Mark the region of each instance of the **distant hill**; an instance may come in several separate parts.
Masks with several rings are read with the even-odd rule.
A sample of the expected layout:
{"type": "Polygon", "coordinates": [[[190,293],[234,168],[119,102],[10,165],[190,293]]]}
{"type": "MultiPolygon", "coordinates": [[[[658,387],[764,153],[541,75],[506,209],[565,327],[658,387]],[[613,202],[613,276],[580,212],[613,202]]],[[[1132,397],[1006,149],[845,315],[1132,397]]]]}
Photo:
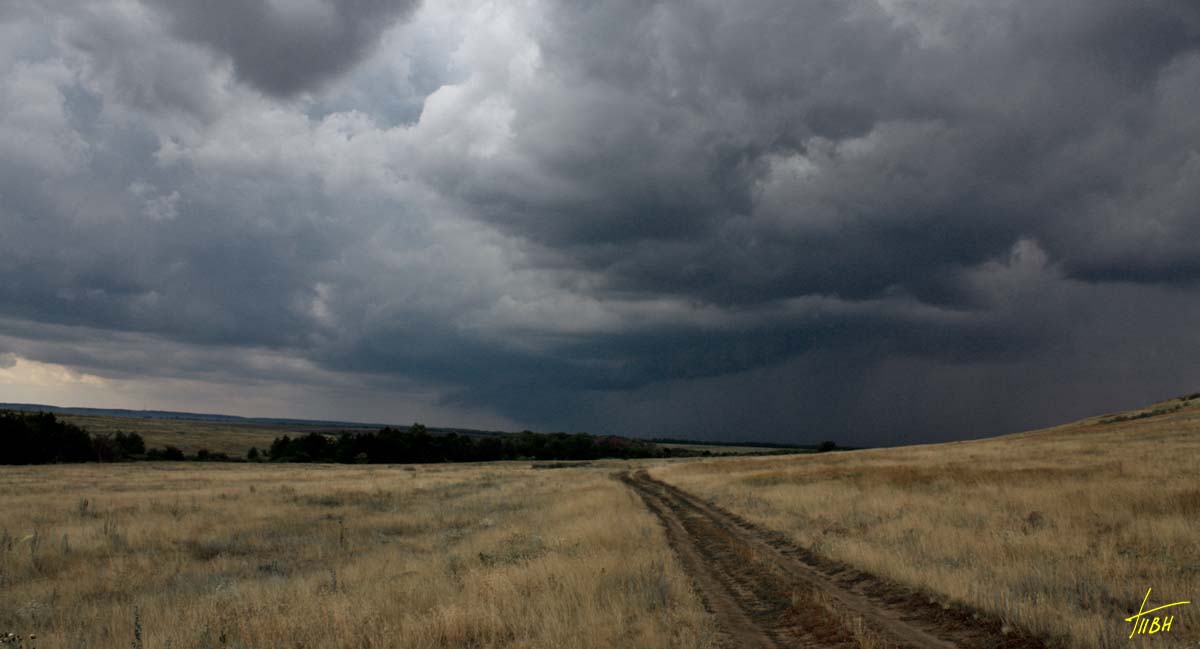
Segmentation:
{"type": "MultiPolygon", "coordinates": [[[[66,407],[44,404],[10,403],[0,403],[0,410],[46,411],[58,414],[141,419],[205,422],[259,428],[311,430],[342,430],[365,429],[374,430],[388,426],[407,429],[406,425],[364,422],[286,418],[248,417],[219,414],[153,410],[142,410],[66,407]]],[[[478,436],[504,435],[504,431],[492,431],[462,428],[438,428],[430,427],[429,431],[437,433],[453,433],[478,436]]]]}
{"type": "MultiPolygon", "coordinates": [[[[406,430],[410,426],[383,423],[287,418],[247,417],[219,414],[171,411],[91,408],[22,403],[0,403],[0,410],[45,411],[54,413],[67,422],[97,434],[138,433],[150,447],[175,446],[190,454],[202,449],[242,457],[250,447],[265,449],[280,435],[299,436],[314,432],[329,433],[374,431],[386,426],[406,430]]],[[[675,448],[716,455],[731,454],[803,453],[822,450],[818,444],[803,445],[751,442],[719,442],[666,438],[647,440],[665,448],[675,448]]],[[[428,427],[429,432],[438,435],[453,433],[475,437],[491,437],[512,434],[504,431],[443,427],[428,427]]]]}

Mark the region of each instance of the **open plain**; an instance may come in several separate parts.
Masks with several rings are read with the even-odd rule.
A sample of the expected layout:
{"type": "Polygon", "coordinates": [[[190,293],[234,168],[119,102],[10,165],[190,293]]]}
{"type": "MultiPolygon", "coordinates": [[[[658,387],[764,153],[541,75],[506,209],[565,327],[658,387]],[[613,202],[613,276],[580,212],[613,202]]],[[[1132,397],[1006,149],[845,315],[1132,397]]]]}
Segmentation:
{"type": "Polygon", "coordinates": [[[538,470],[528,464],[397,467],[141,463],[116,465],[0,467],[0,632],[38,635],[38,646],[106,648],[151,647],[596,647],[708,647],[712,636],[711,624],[664,541],[663,532],[633,493],[600,468],[538,470]]]}
{"type": "MultiPolygon", "coordinates": [[[[388,466],[201,463],[130,463],[0,468],[0,633],[37,634],[40,647],[733,647],[1112,648],[1129,646],[1130,617],[1153,587],[1153,605],[1200,596],[1200,490],[1195,479],[1200,449],[1200,399],[1184,398],[1140,410],[1002,438],[926,446],[787,456],[543,464],[517,463],[388,466]]],[[[1200,639],[1200,606],[1175,607],[1172,629],[1151,639],[1157,647],[1194,647],[1200,639]]]]}

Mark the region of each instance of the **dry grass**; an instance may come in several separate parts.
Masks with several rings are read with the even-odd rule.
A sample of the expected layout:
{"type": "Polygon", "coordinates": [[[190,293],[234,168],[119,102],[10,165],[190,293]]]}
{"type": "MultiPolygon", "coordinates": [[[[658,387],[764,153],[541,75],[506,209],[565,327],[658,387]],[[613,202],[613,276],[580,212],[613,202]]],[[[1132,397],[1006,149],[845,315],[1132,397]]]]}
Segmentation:
{"type": "MultiPolygon", "coordinates": [[[[671,464],[651,471],[655,476],[711,499],[730,510],[841,561],[933,594],[943,600],[969,603],[1065,645],[1082,649],[1128,647],[1130,626],[1122,620],[1136,610],[1150,586],[1157,604],[1200,598],[1200,400],[1191,400],[1175,411],[1158,404],[1145,410],[1159,415],[1108,423],[1095,419],[1043,431],[982,441],[780,458],[721,459],[671,464]]],[[[1176,618],[1171,634],[1153,638],[1156,646],[1196,646],[1200,638],[1200,604],[1173,609],[1176,618]]]]}
{"type": "Polygon", "coordinates": [[[205,464],[131,464],[0,468],[0,632],[38,633],[40,647],[243,647],[710,647],[711,624],[672,556],[658,524],[631,492],[608,476],[611,465],[538,472],[527,464],[389,467],[205,464]]]}

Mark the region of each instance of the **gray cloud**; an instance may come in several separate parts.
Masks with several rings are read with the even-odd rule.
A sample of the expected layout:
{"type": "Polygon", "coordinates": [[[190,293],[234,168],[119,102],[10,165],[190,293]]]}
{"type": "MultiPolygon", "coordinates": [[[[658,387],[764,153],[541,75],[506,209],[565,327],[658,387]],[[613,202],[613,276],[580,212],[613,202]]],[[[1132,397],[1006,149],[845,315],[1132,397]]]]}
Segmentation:
{"type": "Polygon", "coordinates": [[[865,297],[899,286],[936,299],[953,299],[944,286],[958,270],[1002,254],[1021,236],[1035,236],[1079,276],[1164,277],[1194,255],[1183,234],[1191,215],[1190,151],[1195,122],[1183,117],[1200,42],[1195,9],[1187,3],[1058,3],[1052,8],[1011,1],[986,8],[938,6],[954,29],[943,43],[924,44],[918,29],[899,25],[875,2],[763,3],[734,10],[690,4],[609,3],[602,9],[560,8],[541,42],[549,81],[516,94],[515,146],[533,160],[534,178],[514,177],[503,161],[452,160],[450,186],[487,210],[489,220],[570,255],[571,262],[604,271],[619,290],[680,291],[718,301],[770,299],[810,291],[865,297]],[[1161,228],[1128,232],[1130,215],[1156,211],[1161,228]],[[1142,246],[1106,251],[1093,238],[1127,240],[1130,234],[1145,239],[1142,246]],[[526,192],[526,187],[552,184],[562,192],[526,192]],[[613,24],[629,26],[612,42],[613,24]],[[1151,247],[1155,261],[1133,252],[1151,247]],[[1144,200],[1167,202],[1145,210],[1144,200]]]}
{"type": "Polygon", "coordinates": [[[383,2],[279,5],[265,1],[247,4],[19,4],[1,17],[0,118],[0,307],[6,351],[107,376],[151,375],[212,383],[288,382],[298,395],[326,386],[372,412],[385,412],[389,389],[418,395],[437,413],[545,428],[890,443],[1012,430],[1194,389],[1197,348],[1187,327],[1197,308],[1200,142],[1200,9],[1183,0],[944,3],[851,0],[741,5],[672,2],[542,3],[449,7],[383,2]]]}
{"type": "Polygon", "coordinates": [[[183,0],[148,0],[167,14],[175,33],[186,39],[204,44],[231,58],[237,75],[265,92],[279,96],[287,96],[309,89],[342,73],[364,56],[391,23],[410,14],[417,4],[416,0],[351,0],[345,1],[309,0],[302,2],[279,3],[268,0],[213,2],[200,4],[183,0]]]}

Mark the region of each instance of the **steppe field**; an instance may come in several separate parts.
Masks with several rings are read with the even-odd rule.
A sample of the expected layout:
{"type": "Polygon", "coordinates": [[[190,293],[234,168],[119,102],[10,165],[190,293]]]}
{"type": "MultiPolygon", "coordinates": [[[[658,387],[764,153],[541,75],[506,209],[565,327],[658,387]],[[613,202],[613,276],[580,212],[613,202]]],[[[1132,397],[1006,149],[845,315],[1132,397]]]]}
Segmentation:
{"type": "Polygon", "coordinates": [[[708,647],[713,634],[709,620],[667,547],[655,519],[628,489],[598,468],[534,469],[528,464],[418,466],[414,467],[140,463],[0,468],[0,632],[35,633],[37,646],[105,648],[276,647],[708,647]]]}
{"type": "Polygon", "coordinates": [[[1171,400],[1121,415],[1098,417],[1055,428],[987,440],[797,457],[745,458],[689,462],[653,469],[650,473],[820,555],[920,591],[943,604],[963,603],[1062,647],[1104,649],[1153,642],[1155,646],[1200,647],[1200,602],[1166,611],[1176,617],[1170,633],[1130,639],[1131,625],[1123,619],[1135,613],[1150,587],[1157,605],[1183,600],[1200,601],[1200,398],[1171,400]]]}
{"type": "Polygon", "coordinates": [[[1200,646],[1200,603],[1174,607],[1170,631],[1131,639],[1128,622],[1152,587],[1149,607],[1200,597],[1200,399],[1177,399],[1136,411],[1003,438],[925,446],[803,455],[543,465],[527,463],[397,466],[147,463],[0,468],[0,631],[38,635],[23,646],[116,648],[171,647],[859,647],[1058,647],[1079,649],[1200,646]]]}

